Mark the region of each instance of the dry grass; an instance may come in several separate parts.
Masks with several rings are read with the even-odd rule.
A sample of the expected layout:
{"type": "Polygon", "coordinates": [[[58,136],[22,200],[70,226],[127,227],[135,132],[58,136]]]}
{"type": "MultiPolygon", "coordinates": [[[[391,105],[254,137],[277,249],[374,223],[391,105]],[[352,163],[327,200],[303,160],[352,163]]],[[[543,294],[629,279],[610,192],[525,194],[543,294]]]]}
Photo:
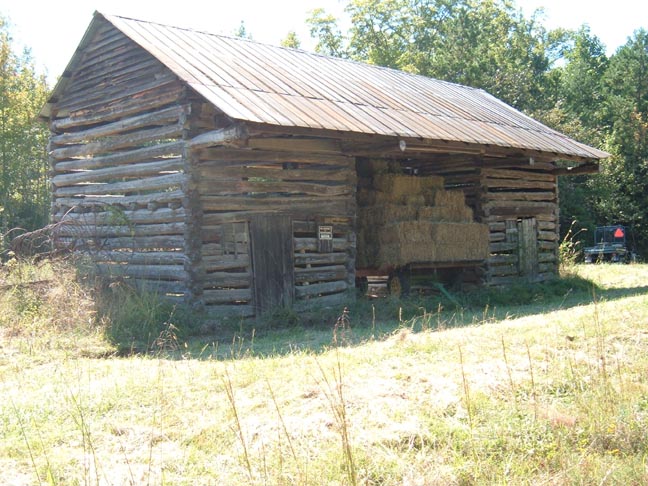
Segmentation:
{"type": "MultiPolygon", "coordinates": [[[[181,343],[178,352],[115,358],[88,357],[82,351],[87,340],[69,341],[75,319],[92,318],[92,312],[44,321],[54,329],[41,328],[52,344],[30,351],[24,343],[35,340],[34,333],[21,333],[4,318],[0,327],[0,420],[3,425],[0,447],[0,466],[5,484],[229,484],[361,484],[365,485],[528,484],[647,484],[648,429],[648,299],[645,288],[648,266],[578,268],[608,292],[590,302],[545,312],[528,308],[523,317],[496,318],[489,310],[476,320],[458,314],[429,313],[415,321],[379,323],[378,329],[392,329],[382,334],[371,327],[376,339],[359,340],[364,328],[349,315],[348,345],[332,345],[332,330],[307,330],[222,342],[211,339],[181,343]]],[[[2,316],[14,313],[15,301],[3,291],[2,316]]],[[[86,324],[78,323],[80,336],[95,336],[86,324]]],[[[63,294],[88,298],[82,291],[63,294]]]]}

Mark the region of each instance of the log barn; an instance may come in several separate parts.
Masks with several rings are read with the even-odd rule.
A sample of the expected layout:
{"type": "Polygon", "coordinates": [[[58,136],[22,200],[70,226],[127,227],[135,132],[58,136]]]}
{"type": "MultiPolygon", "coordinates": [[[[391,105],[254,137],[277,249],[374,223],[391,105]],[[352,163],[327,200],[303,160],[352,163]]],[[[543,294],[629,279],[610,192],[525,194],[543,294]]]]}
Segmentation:
{"type": "Polygon", "coordinates": [[[273,307],[336,303],[345,298],[359,277],[396,271],[427,272],[487,285],[552,278],[557,272],[558,224],[557,176],[595,171],[606,153],[573,140],[541,124],[481,90],[380,67],[255,42],[95,12],[90,25],[40,115],[49,122],[53,221],[57,224],[56,244],[89,253],[100,273],[119,276],[142,288],[150,288],[224,316],[256,316],[273,307]]]}

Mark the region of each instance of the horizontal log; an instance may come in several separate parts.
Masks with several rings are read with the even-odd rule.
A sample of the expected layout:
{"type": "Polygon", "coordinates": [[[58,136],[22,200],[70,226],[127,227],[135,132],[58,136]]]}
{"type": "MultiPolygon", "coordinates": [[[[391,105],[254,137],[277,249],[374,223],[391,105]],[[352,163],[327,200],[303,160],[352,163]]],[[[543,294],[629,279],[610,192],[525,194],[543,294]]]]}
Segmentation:
{"type": "Polygon", "coordinates": [[[63,224],[58,226],[54,231],[55,236],[72,236],[80,238],[114,237],[119,236],[144,236],[167,235],[183,235],[185,230],[185,222],[177,223],[151,224],[123,225],[95,225],[74,223],[70,220],[70,224],[63,224]]]}
{"type": "Polygon", "coordinates": [[[319,307],[326,307],[330,308],[340,306],[340,314],[342,314],[344,304],[352,302],[354,298],[353,293],[346,291],[338,293],[320,296],[314,296],[307,299],[296,301],[294,305],[295,310],[302,311],[306,311],[316,309],[319,307]]]}
{"type": "Polygon", "coordinates": [[[555,222],[541,221],[537,221],[537,226],[539,230],[548,231],[555,231],[557,227],[556,223],[555,222]]]}
{"type": "Polygon", "coordinates": [[[91,142],[86,144],[60,148],[52,150],[49,155],[55,160],[59,160],[77,157],[84,157],[113,151],[118,149],[132,147],[142,144],[181,136],[183,127],[179,124],[156,128],[143,130],[119,136],[110,137],[100,141],[91,142]]]}
{"type": "Polygon", "coordinates": [[[558,238],[557,232],[553,231],[538,231],[538,238],[541,240],[556,241],[558,238]]]}
{"type": "Polygon", "coordinates": [[[494,243],[489,243],[489,250],[491,253],[504,252],[508,251],[517,250],[518,245],[517,243],[501,242],[494,243]]]}
{"type": "Polygon", "coordinates": [[[185,109],[181,106],[173,106],[159,111],[134,116],[114,122],[80,131],[66,133],[61,135],[54,136],[50,139],[52,143],[59,145],[68,144],[73,144],[87,142],[103,137],[114,135],[121,132],[144,128],[153,125],[167,125],[170,123],[178,121],[180,117],[184,115],[185,109]]]}
{"type": "Polygon", "coordinates": [[[509,275],[518,275],[519,273],[517,266],[517,264],[511,264],[509,265],[505,265],[489,266],[487,273],[488,277],[494,277],[509,275]]]}
{"type": "Polygon", "coordinates": [[[539,253],[538,257],[538,261],[541,263],[548,263],[557,262],[558,260],[557,255],[553,253],[539,253]]]}
{"type": "Polygon", "coordinates": [[[556,192],[532,192],[528,191],[524,192],[495,192],[491,191],[483,194],[482,197],[483,201],[543,201],[556,202],[556,192]]]}
{"type": "Polygon", "coordinates": [[[310,217],[314,214],[325,214],[331,216],[351,216],[355,211],[355,198],[347,196],[329,197],[299,196],[287,197],[212,196],[202,195],[201,200],[204,211],[254,211],[267,212],[270,207],[275,212],[282,212],[294,215],[296,217],[310,217]]]}
{"type": "MultiPolygon", "coordinates": [[[[211,257],[215,256],[219,257],[223,256],[223,245],[219,243],[204,243],[202,246],[202,251],[203,257],[211,257]]],[[[226,248],[229,254],[224,256],[236,256],[240,257],[248,255],[249,245],[248,243],[237,243],[234,249],[232,244],[227,244],[226,248]],[[236,250],[236,255],[232,254],[236,250]]]]}
{"type": "Polygon", "coordinates": [[[249,268],[250,264],[250,260],[248,255],[237,255],[236,257],[233,255],[205,256],[203,253],[202,262],[207,272],[224,271],[238,269],[249,268]]]}
{"type": "Polygon", "coordinates": [[[150,204],[161,204],[176,203],[182,200],[185,193],[181,190],[162,192],[142,195],[122,196],[115,196],[111,195],[101,196],[88,196],[76,198],[59,198],[55,197],[52,204],[55,208],[90,207],[96,206],[117,207],[124,207],[134,205],[146,206],[150,204]]]}
{"type": "MultiPolygon", "coordinates": [[[[146,209],[131,211],[110,211],[92,212],[79,214],[75,213],[68,213],[65,217],[64,221],[70,221],[74,224],[93,226],[96,225],[112,225],[125,223],[126,224],[155,224],[164,223],[183,222],[186,214],[184,208],[177,209],[161,208],[153,211],[146,209]]],[[[58,214],[54,218],[55,222],[62,221],[58,214]]]]}
{"type": "Polygon", "coordinates": [[[179,171],[183,169],[184,163],[182,158],[179,157],[175,158],[170,158],[159,161],[130,164],[121,166],[104,168],[54,176],[51,180],[52,184],[57,187],[68,186],[80,183],[87,183],[107,181],[122,178],[139,178],[156,175],[162,172],[179,171]]]}
{"type": "MultiPolygon", "coordinates": [[[[294,250],[299,251],[303,250],[316,252],[319,248],[319,240],[316,238],[294,238],[294,250]]],[[[347,239],[341,238],[333,238],[332,243],[333,247],[333,251],[345,251],[351,247],[351,243],[347,239]]]]}
{"type": "Polygon", "coordinates": [[[128,164],[139,162],[152,162],[159,157],[180,156],[183,152],[185,145],[184,141],[176,141],[172,142],[162,143],[151,146],[104,156],[64,161],[54,164],[54,172],[63,172],[77,170],[89,170],[128,164]]]}
{"type": "Polygon", "coordinates": [[[539,263],[538,268],[538,272],[541,273],[553,273],[557,272],[557,264],[552,262],[553,263],[539,263]]]}
{"type": "Polygon", "coordinates": [[[118,119],[160,108],[176,102],[186,89],[185,85],[177,79],[167,81],[165,84],[157,84],[152,89],[140,91],[137,96],[126,95],[109,103],[89,109],[82,109],[73,111],[65,110],[60,110],[56,113],[57,118],[51,121],[50,126],[53,131],[58,133],[77,128],[118,119]]]}
{"type": "Polygon", "coordinates": [[[355,187],[349,184],[333,185],[309,183],[292,181],[277,181],[267,182],[236,180],[218,182],[211,180],[201,180],[198,185],[200,191],[207,196],[216,195],[214,196],[236,195],[250,193],[258,194],[263,193],[304,194],[314,196],[338,196],[355,194],[355,187]]]}
{"type": "Polygon", "coordinates": [[[492,255],[488,257],[487,261],[488,265],[492,266],[497,265],[516,265],[518,262],[518,255],[512,255],[504,254],[502,255],[492,255]]]}
{"type": "Polygon", "coordinates": [[[127,249],[184,249],[184,238],[176,236],[151,236],[149,237],[129,237],[101,238],[97,240],[80,238],[69,238],[71,237],[59,238],[56,240],[58,247],[69,248],[82,248],[86,246],[100,250],[127,249]]]}
{"type": "Polygon", "coordinates": [[[299,286],[295,286],[295,294],[298,299],[302,299],[315,296],[342,292],[348,289],[348,285],[346,281],[336,281],[334,282],[330,282],[307,285],[299,286]]]}
{"type": "Polygon", "coordinates": [[[531,171],[523,171],[499,169],[482,168],[482,175],[494,179],[522,179],[530,181],[536,181],[555,182],[555,175],[531,171]]]}
{"type": "Polygon", "coordinates": [[[220,317],[240,318],[251,317],[255,315],[254,307],[250,305],[211,305],[207,302],[206,303],[205,310],[208,314],[220,317]]]}
{"type": "Polygon", "coordinates": [[[337,264],[345,264],[349,257],[347,253],[294,253],[294,265],[314,265],[337,264]]]}
{"type": "Polygon", "coordinates": [[[221,304],[241,302],[248,302],[252,300],[252,289],[229,289],[227,290],[203,290],[203,299],[206,304],[221,304]]]}
{"type": "Polygon", "coordinates": [[[557,242],[540,240],[538,244],[538,248],[541,250],[546,250],[551,251],[553,252],[557,250],[558,246],[557,242]]]}
{"type": "Polygon", "coordinates": [[[213,272],[205,275],[201,280],[204,289],[207,289],[215,287],[235,288],[240,287],[251,287],[251,274],[248,272],[241,273],[221,272],[213,272]]]}
{"type": "Polygon", "coordinates": [[[249,166],[223,167],[218,169],[208,166],[202,165],[199,167],[200,175],[200,179],[206,181],[214,181],[249,178],[272,179],[288,181],[292,180],[301,181],[314,181],[341,182],[356,183],[356,175],[355,171],[348,169],[333,169],[326,167],[322,169],[285,169],[279,165],[275,167],[259,166],[249,166]]]}
{"type": "Polygon", "coordinates": [[[300,284],[308,282],[313,282],[337,280],[341,280],[346,279],[347,273],[346,267],[342,265],[334,265],[336,266],[322,267],[298,268],[294,270],[296,283],[300,284]]]}
{"type": "Polygon", "coordinates": [[[245,124],[239,123],[237,124],[198,135],[189,141],[189,145],[192,150],[215,146],[232,146],[236,147],[245,145],[246,142],[249,136],[245,124]]]}
{"type": "Polygon", "coordinates": [[[302,152],[317,153],[315,152],[325,153],[340,154],[342,151],[339,140],[332,139],[312,138],[274,137],[267,137],[263,138],[251,138],[248,142],[248,146],[254,149],[274,151],[302,152]]]}
{"type": "Polygon", "coordinates": [[[173,265],[183,265],[189,261],[183,252],[172,252],[152,251],[148,252],[126,251],[98,251],[88,255],[98,262],[104,262],[125,263],[137,265],[158,265],[162,264],[173,265]]]}
{"type": "Polygon", "coordinates": [[[556,188],[556,183],[552,182],[536,181],[531,181],[520,179],[506,179],[482,178],[481,181],[483,187],[487,189],[526,189],[547,190],[554,191],[556,188]]]}
{"type": "Polygon", "coordinates": [[[546,210],[550,211],[555,210],[558,206],[556,202],[532,201],[522,201],[500,200],[490,201],[482,203],[482,209],[503,208],[529,208],[546,210]]]}
{"type": "Polygon", "coordinates": [[[207,166],[212,165],[216,166],[249,165],[253,163],[269,164],[274,163],[282,164],[286,163],[309,164],[317,164],[337,166],[344,168],[355,168],[355,158],[341,155],[333,155],[315,154],[311,152],[286,152],[242,149],[238,150],[224,149],[204,149],[195,154],[201,165],[207,166]]]}
{"type": "Polygon", "coordinates": [[[159,176],[122,182],[99,184],[78,185],[66,187],[56,188],[54,191],[54,197],[65,197],[83,195],[96,195],[119,194],[140,191],[157,191],[164,189],[181,186],[187,179],[185,173],[176,173],[172,174],[159,176]]]}
{"type": "Polygon", "coordinates": [[[566,176],[584,174],[595,174],[600,172],[600,166],[598,162],[594,162],[590,163],[585,163],[574,167],[562,168],[557,168],[552,171],[552,174],[556,176],[566,176]]]}
{"type": "Polygon", "coordinates": [[[188,276],[183,266],[175,265],[140,265],[115,263],[117,264],[97,263],[94,266],[98,274],[116,277],[119,276],[126,276],[136,278],[183,281],[187,280],[188,276]]]}
{"type": "Polygon", "coordinates": [[[506,234],[501,232],[491,232],[489,235],[489,241],[492,242],[497,242],[506,240],[506,234]]]}

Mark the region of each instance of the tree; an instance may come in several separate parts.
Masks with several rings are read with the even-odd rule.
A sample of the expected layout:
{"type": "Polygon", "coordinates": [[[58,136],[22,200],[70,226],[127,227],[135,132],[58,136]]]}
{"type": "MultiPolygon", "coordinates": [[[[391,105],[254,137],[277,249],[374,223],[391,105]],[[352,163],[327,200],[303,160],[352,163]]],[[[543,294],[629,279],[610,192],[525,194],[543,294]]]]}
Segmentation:
{"type": "Polygon", "coordinates": [[[605,101],[602,119],[608,130],[607,139],[608,151],[612,153],[612,157],[604,167],[604,176],[600,182],[605,184],[597,203],[598,213],[608,222],[622,222],[633,226],[635,232],[643,242],[643,251],[648,250],[648,52],[648,31],[640,28],[612,57],[603,79],[605,101]]]}
{"type": "Polygon", "coordinates": [[[289,48],[299,49],[301,47],[301,43],[295,31],[290,31],[287,35],[281,42],[281,46],[289,48]]]}
{"type": "Polygon", "coordinates": [[[528,110],[546,109],[555,99],[555,83],[549,82],[550,70],[555,59],[554,54],[565,40],[563,31],[548,32],[538,23],[535,15],[527,19],[506,0],[352,0],[347,7],[351,20],[350,31],[345,37],[340,31],[334,18],[321,10],[315,11],[309,20],[312,35],[318,40],[317,51],[363,61],[484,89],[516,107],[528,110]]]}
{"type": "Polygon", "coordinates": [[[28,229],[35,229],[47,223],[48,218],[49,196],[47,177],[47,160],[46,147],[49,134],[46,125],[37,119],[38,113],[46,101],[48,89],[44,76],[37,74],[32,59],[28,50],[23,51],[21,55],[14,54],[12,47],[12,41],[6,21],[0,17],[0,234],[14,227],[22,227],[28,229]]]}

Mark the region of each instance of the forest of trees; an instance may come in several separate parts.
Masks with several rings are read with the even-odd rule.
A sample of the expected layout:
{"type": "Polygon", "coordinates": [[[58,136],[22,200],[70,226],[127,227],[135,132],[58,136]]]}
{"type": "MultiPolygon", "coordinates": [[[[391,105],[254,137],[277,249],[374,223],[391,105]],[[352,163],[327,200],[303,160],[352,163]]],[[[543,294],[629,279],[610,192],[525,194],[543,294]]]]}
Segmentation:
{"type": "MultiPolygon", "coordinates": [[[[561,225],[564,232],[575,219],[576,229],[585,228],[591,231],[596,225],[622,223],[632,226],[641,254],[648,256],[648,101],[648,31],[642,29],[628,33],[627,42],[608,57],[601,41],[585,26],[576,31],[545,29],[538,13],[526,17],[512,0],[349,0],[346,10],[351,23],[347,32],[342,31],[337,20],[322,9],[315,10],[307,21],[318,52],[390,67],[484,89],[540,121],[578,140],[609,152],[612,156],[602,163],[601,175],[561,178],[561,225]]],[[[34,229],[46,223],[48,211],[47,159],[46,155],[47,129],[36,117],[49,90],[43,77],[36,72],[29,52],[14,53],[8,25],[0,17],[0,235],[17,226],[34,229]]],[[[282,44],[299,48],[300,40],[291,31],[282,44]]],[[[580,233],[587,240],[591,235],[580,233]]]]}

